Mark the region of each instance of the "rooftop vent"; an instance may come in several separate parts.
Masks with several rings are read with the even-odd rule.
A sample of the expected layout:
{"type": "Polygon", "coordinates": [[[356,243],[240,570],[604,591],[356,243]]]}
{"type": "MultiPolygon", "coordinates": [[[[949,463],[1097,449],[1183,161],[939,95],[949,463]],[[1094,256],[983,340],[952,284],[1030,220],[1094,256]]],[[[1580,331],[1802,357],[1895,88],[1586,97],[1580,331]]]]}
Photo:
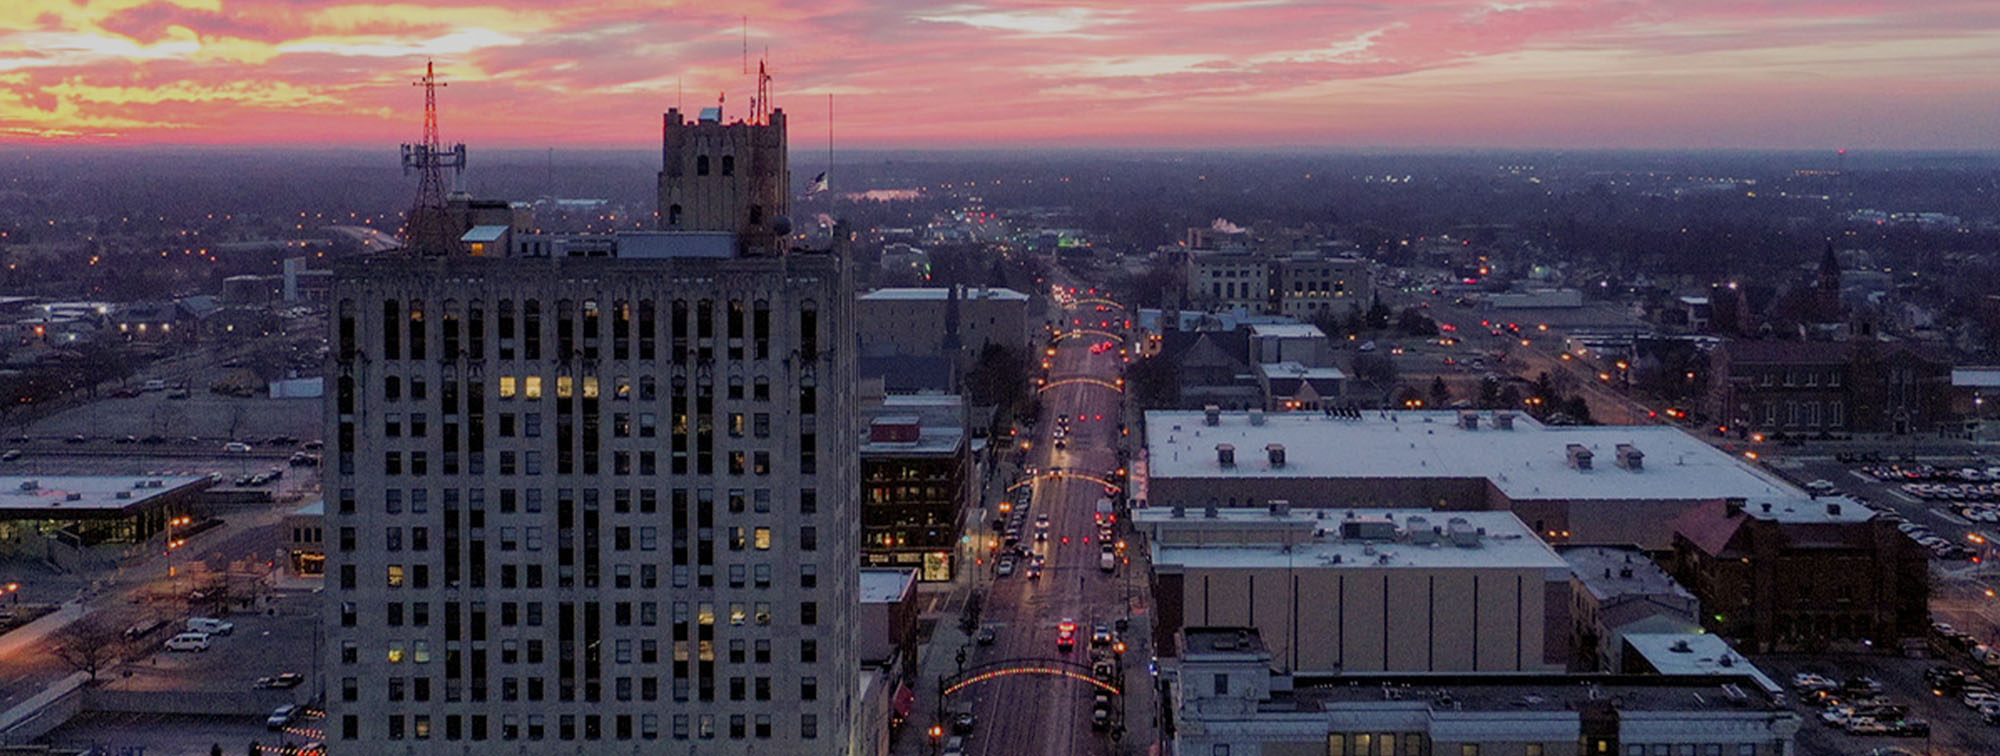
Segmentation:
{"type": "Polygon", "coordinates": [[[132,498],[132,492],[130,491],[121,490],[114,493],[115,499],[128,500],[132,498]]]}
{"type": "Polygon", "coordinates": [[[1480,533],[1464,517],[1452,517],[1447,521],[1446,534],[1453,545],[1462,548],[1469,548],[1478,546],[1480,541],[1480,533]]]}
{"type": "Polygon", "coordinates": [[[1437,533],[1425,517],[1413,516],[1406,519],[1406,532],[1411,543],[1415,545],[1429,545],[1435,543],[1437,539],[1437,533]]]}
{"type": "Polygon", "coordinates": [[[1630,579],[1634,577],[1634,571],[1630,566],[1620,568],[1619,573],[1619,577],[1625,579],[1630,579]]]}
{"type": "Polygon", "coordinates": [[[1479,425],[1479,417],[1477,413],[1472,411],[1461,411],[1459,414],[1459,425],[1466,430],[1477,430],[1479,425]]]}
{"type": "Polygon", "coordinates": [[[1280,468],[1285,466],[1286,462],[1286,452],[1283,444],[1272,443],[1267,445],[1266,449],[1270,465],[1274,468],[1280,468]]]}
{"type": "Polygon", "coordinates": [[[1692,649],[1687,639],[1675,640],[1670,646],[1669,651],[1676,653],[1692,653],[1692,649]]]}
{"type": "Polygon", "coordinates": [[[1219,517],[1219,507],[1212,502],[1204,507],[1203,517],[1209,519],[1215,519],[1219,517]]]}
{"type": "Polygon", "coordinates": [[[38,481],[34,480],[24,480],[19,485],[19,489],[23,491],[33,491],[38,490],[39,486],[38,481]]]}
{"type": "Polygon", "coordinates": [[[1219,405],[1210,404],[1204,406],[1205,424],[1209,426],[1219,426],[1221,411],[1219,405]]]}
{"type": "Polygon", "coordinates": [[[69,492],[64,495],[65,501],[80,501],[83,497],[81,493],[75,492],[69,492]]]}
{"type": "Polygon", "coordinates": [[[1218,463],[1225,468],[1230,468],[1235,466],[1235,450],[1233,444],[1221,443],[1215,446],[1218,463]]]}
{"type": "Polygon", "coordinates": [[[1591,470],[1593,453],[1583,444],[1572,443],[1565,446],[1569,465],[1581,471],[1591,470]]]}
{"type": "Polygon", "coordinates": [[[1616,446],[1617,459],[1619,464],[1629,470],[1636,471],[1642,469],[1644,455],[1635,445],[1628,443],[1621,443],[1616,446]]]}
{"type": "Polygon", "coordinates": [[[1261,426],[1265,424],[1265,415],[1264,410],[1257,408],[1253,408],[1248,411],[1248,420],[1250,425],[1255,426],[1261,426]]]}
{"type": "Polygon", "coordinates": [[[1493,418],[1493,424],[1496,429],[1510,431],[1514,429],[1515,415],[1511,412],[1495,412],[1493,418]]]}
{"type": "Polygon", "coordinates": [[[1840,503],[1828,503],[1826,506],[1826,513],[1831,516],[1837,516],[1841,514],[1842,509],[1840,503]]]}
{"type": "Polygon", "coordinates": [[[1171,516],[1174,518],[1184,518],[1186,513],[1185,505],[1176,502],[1171,509],[1171,516]]]}

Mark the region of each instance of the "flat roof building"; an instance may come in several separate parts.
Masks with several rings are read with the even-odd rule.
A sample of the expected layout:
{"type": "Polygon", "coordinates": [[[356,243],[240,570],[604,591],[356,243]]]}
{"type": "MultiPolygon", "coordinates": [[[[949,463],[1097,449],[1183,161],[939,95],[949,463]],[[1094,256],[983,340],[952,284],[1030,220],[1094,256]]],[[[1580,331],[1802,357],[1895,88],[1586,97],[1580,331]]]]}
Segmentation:
{"type": "Polygon", "coordinates": [[[1573,546],[1560,549],[1559,554],[1570,564],[1573,584],[1572,629],[1573,662],[1578,671],[1622,671],[1623,637],[1633,633],[1683,633],[1700,631],[1698,600],[1645,553],[1636,547],[1573,546]]]}
{"type": "Polygon", "coordinates": [[[1280,503],[1268,509],[1179,510],[1155,508],[1135,511],[1134,524],[1150,544],[1156,644],[1163,656],[1174,655],[1175,634],[1184,627],[1231,624],[1255,628],[1284,669],[1318,673],[1373,671],[1452,672],[1556,672],[1569,665],[1569,565],[1509,513],[1414,510],[1289,509],[1280,503]]]}
{"type": "Polygon", "coordinates": [[[1262,507],[1267,500],[1286,499],[1297,507],[1414,507],[1459,510],[1511,510],[1551,543],[1632,543],[1657,551],[1670,547],[1673,518],[1694,504],[1724,499],[1804,496],[1795,486],[1670,426],[1544,426],[1526,415],[1508,412],[1386,411],[1299,413],[1159,411],[1146,413],[1148,507],[1262,507]]]}
{"type": "Polygon", "coordinates": [[[1184,657],[1164,663],[1163,676],[1170,716],[1163,734],[1180,754],[1259,754],[1263,756],[1376,756],[1380,754],[1545,754],[1549,756],[1617,756],[1684,753],[1735,756],[1791,756],[1801,718],[1765,688],[1754,668],[1653,675],[1499,674],[1353,674],[1323,677],[1273,670],[1274,658],[1254,629],[1242,627],[1190,627],[1183,632],[1184,657]]]}
{"type": "Polygon", "coordinates": [[[53,562],[69,570],[114,556],[91,556],[90,551],[101,544],[139,544],[166,530],[173,519],[190,514],[199,494],[218,482],[213,476],[44,475],[40,476],[0,476],[0,550],[53,562]]]}

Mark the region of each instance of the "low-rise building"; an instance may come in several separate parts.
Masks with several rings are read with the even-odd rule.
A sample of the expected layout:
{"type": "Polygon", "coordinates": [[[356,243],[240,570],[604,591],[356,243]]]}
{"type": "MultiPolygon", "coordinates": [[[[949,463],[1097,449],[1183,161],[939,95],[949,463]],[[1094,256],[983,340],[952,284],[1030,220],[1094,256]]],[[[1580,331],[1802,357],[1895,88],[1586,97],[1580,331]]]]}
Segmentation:
{"type": "Polygon", "coordinates": [[[287,545],[288,565],[293,576],[300,577],[323,577],[325,560],[324,527],[325,514],[323,500],[316,500],[286,515],[281,529],[288,534],[287,545]]]}
{"type": "Polygon", "coordinates": [[[1011,289],[988,287],[939,287],[931,288],[883,288],[861,295],[856,310],[863,356],[911,355],[919,356],[957,356],[963,360],[976,359],[988,344],[1021,349],[1028,341],[1028,295],[1011,289]]]}
{"type": "Polygon", "coordinates": [[[1476,754],[1564,756],[1637,756],[1699,754],[1706,756],[1792,756],[1801,718],[1748,674],[1592,675],[1562,674],[1365,674],[1322,676],[1272,671],[1277,659],[1253,629],[1244,627],[1194,627],[1183,632],[1185,655],[1165,665],[1166,736],[1179,754],[1243,756],[1466,756],[1476,754]]]}
{"type": "Polygon", "coordinates": [[[1258,367],[1258,382],[1264,398],[1264,409],[1272,412],[1295,411],[1317,412],[1340,403],[1345,395],[1347,375],[1336,367],[1309,367],[1296,362],[1262,363],[1258,367]]]}
{"type": "Polygon", "coordinates": [[[1699,631],[1699,602],[1641,550],[1634,547],[1572,546],[1558,551],[1570,565],[1573,585],[1571,642],[1575,669],[1582,671],[1623,671],[1624,637],[1636,633],[1682,633],[1699,631]]]}
{"type": "Polygon", "coordinates": [[[863,666],[895,671],[904,676],[909,675],[916,658],[918,607],[916,601],[917,572],[911,568],[860,568],[857,620],[857,659],[863,666]]]}
{"type": "Polygon", "coordinates": [[[916,568],[922,581],[951,580],[960,556],[958,537],[963,527],[971,475],[971,448],[963,422],[925,422],[920,415],[887,405],[877,406],[859,450],[860,463],[862,559],[864,565],[916,568]]]}
{"type": "Polygon", "coordinates": [[[1730,498],[1780,498],[1805,494],[1785,481],[1671,426],[1545,426],[1524,415],[1507,412],[1400,411],[1229,412],[1215,411],[1155,411],[1146,413],[1146,475],[1150,507],[1263,507],[1271,500],[1285,500],[1299,508],[1393,507],[1511,511],[1548,542],[1634,544],[1653,551],[1671,547],[1673,518],[1694,505],[1730,498]]]}
{"type": "Polygon", "coordinates": [[[1951,369],[1905,345],[1869,340],[1824,342],[1800,341],[1737,340],[1711,352],[1711,379],[1706,410],[1719,425],[1739,430],[1814,436],[1823,433],[1910,433],[1924,431],[1949,420],[1951,369]]]}
{"type": "Polygon", "coordinates": [[[1437,512],[1426,510],[1304,510],[1278,503],[1267,509],[1143,509],[1133,515],[1151,550],[1154,639],[1162,657],[1175,654],[1176,633],[1184,627],[1231,625],[1255,628],[1281,667],[1302,672],[1558,672],[1568,667],[1570,566],[1508,512],[1437,512]]]}
{"type": "Polygon", "coordinates": [[[1718,501],[1689,510],[1674,521],[1673,574],[1701,601],[1703,624],[1712,632],[1741,641],[1757,652],[1824,650],[1830,648],[1898,650],[1903,640],[1923,637],[1928,629],[1929,552],[1872,510],[1846,498],[1793,498],[1718,501]]]}

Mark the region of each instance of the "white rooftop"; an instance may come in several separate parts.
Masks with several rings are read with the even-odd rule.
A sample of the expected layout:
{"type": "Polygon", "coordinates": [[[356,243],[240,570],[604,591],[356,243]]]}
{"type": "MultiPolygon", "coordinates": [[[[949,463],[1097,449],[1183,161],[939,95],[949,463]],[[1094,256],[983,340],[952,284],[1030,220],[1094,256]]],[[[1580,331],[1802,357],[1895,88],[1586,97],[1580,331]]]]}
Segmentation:
{"type": "Polygon", "coordinates": [[[1308,367],[1296,361],[1285,361],[1276,363],[1262,363],[1258,367],[1267,378],[1295,378],[1313,380],[1331,379],[1336,380],[1343,380],[1348,376],[1336,367],[1308,367]]]}
{"type": "Polygon", "coordinates": [[[916,578],[916,571],[912,569],[888,568],[860,568],[859,573],[859,603],[887,603],[900,600],[910,589],[916,578]]]}
{"type": "Polygon", "coordinates": [[[1680,585],[1641,550],[1635,547],[1577,546],[1562,549],[1558,552],[1571,566],[1572,574],[1600,601],[1622,596],[1671,595],[1692,598],[1692,594],[1680,585]]]}
{"type": "Polygon", "coordinates": [[[1337,418],[1314,412],[1267,413],[1262,425],[1252,425],[1247,412],[1223,412],[1218,426],[1206,426],[1202,411],[1154,411],[1146,415],[1147,449],[1151,478],[1290,478],[1309,479],[1484,478],[1513,500],[1699,500],[1729,498],[1768,500],[1804,497],[1802,490],[1670,426],[1544,426],[1516,412],[1513,430],[1495,430],[1492,412],[1478,412],[1478,430],[1462,429],[1457,411],[1370,411],[1358,419],[1337,418]],[[1592,470],[1582,471],[1569,465],[1567,446],[1578,443],[1593,453],[1592,470]],[[1632,444],[1644,455],[1641,469],[1631,471],[1618,463],[1617,445],[1632,444]],[[1285,445],[1288,463],[1274,470],[1261,452],[1271,442],[1285,445]],[[1218,464],[1216,446],[1224,442],[1235,446],[1237,465],[1225,468],[1218,464]]]}
{"type": "Polygon", "coordinates": [[[1709,676],[1749,675],[1769,693],[1783,690],[1741,654],[1736,652],[1719,636],[1703,633],[1635,633],[1623,635],[1625,641],[1662,675],[1709,676]]]}
{"type": "Polygon", "coordinates": [[[1325,338],[1326,334],[1316,325],[1304,323],[1265,323],[1251,325],[1252,337],[1297,338],[1325,338]]]}
{"type": "MultiPolygon", "coordinates": [[[[871,291],[861,296],[861,301],[887,301],[891,300],[914,301],[943,301],[948,299],[950,289],[946,287],[926,287],[922,288],[884,288],[871,291]]],[[[1007,288],[987,287],[967,287],[962,289],[960,295],[962,299],[971,300],[985,299],[1019,301],[1027,301],[1027,295],[1007,288]]]]}
{"type": "Polygon", "coordinates": [[[1965,367],[1952,369],[1951,382],[1954,387],[1982,388],[1991,388],[2000,387],[2000,367],[1965,367]]]}
{"type": "Polygon", "coordinates": [[[1440,511],[1425,509],[1294,509],[1285,515],[1273,515],[1265,508],[1218,508],[1212,518],[1200,509],[1188,509],[1177,519],[1168,508],[1153,507],[1133,511],[1134,525],[1151,535],[1152,563],[1190,568],[1323,568],[1368,569],[1421,567],[1496,568],[1542,568],[1566,575],[1570,566],[1510,511],[1440,511]],[[1431,528],[1449,528],[1453,519],[1463,519],[1467,528],[1484,530],[1473,547],[1452,546],[1448,531],[1428,545],[1409,542],[1411,518],[1421,518],[1431,528]],[[1390,519],[1398,532],[1397,540],[1341,539],[1341,523],[1351,516],[1357,519],[1390,519]],[[1204,533],[1216,534],[1214,542],[1205,542],[1204,533]]]}
{"type": "Polygon", "coordinates": [[[1879,513],[1860,502],[1846,496],[1822,496],[1815,498],[1807,495],[1780,497],[1751,497],[1745,501],[1745,513],[1755,518],[1785,523],[1812,524],[1858,523],[1873,519],[1879,513]]]}
{"type": "Polygon", "coordinates": [[[45,513],[51,516],[66,510],[112,511],[132,508],[150,499],[185,487],[211,481],[208,476],[118,476],[59,475],[55,476],[0,476],[0,511],[19,513],[45,513]]]}

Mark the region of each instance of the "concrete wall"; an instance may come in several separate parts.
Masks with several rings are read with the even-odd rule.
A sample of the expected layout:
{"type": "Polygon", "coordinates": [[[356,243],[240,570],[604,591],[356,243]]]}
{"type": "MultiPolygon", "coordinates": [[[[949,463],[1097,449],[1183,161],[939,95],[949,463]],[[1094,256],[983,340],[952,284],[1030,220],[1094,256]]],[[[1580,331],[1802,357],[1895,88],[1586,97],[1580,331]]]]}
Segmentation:
{"type": "Polygon", "coordinates": [[[83,709],[95,712],[141,713],[238,716],[243,715],[267,715],[274,709],[284,704],[303,703],[309,695],[305,685],[287,690],[192,691],[182,690],[145,691],[90,688],[83,690],[83,709]]]}
{"type": "Polygon", "coordinates": [[[1181,597],[1160,599],[1161,606],[1177,603],[1182,626],[1243,625],[1257,628],[1280,668],[1313,672],[1406,671],[1560,671],[1566,667],[1566,654],[1550,655],[1550,642],[1567,643],[1569,574],[1533,569],[1358,568],[1188,568],[1180,578],[1181,597]],[[1564,606],[1549,607],[1552,595],[1564,606]]]}

